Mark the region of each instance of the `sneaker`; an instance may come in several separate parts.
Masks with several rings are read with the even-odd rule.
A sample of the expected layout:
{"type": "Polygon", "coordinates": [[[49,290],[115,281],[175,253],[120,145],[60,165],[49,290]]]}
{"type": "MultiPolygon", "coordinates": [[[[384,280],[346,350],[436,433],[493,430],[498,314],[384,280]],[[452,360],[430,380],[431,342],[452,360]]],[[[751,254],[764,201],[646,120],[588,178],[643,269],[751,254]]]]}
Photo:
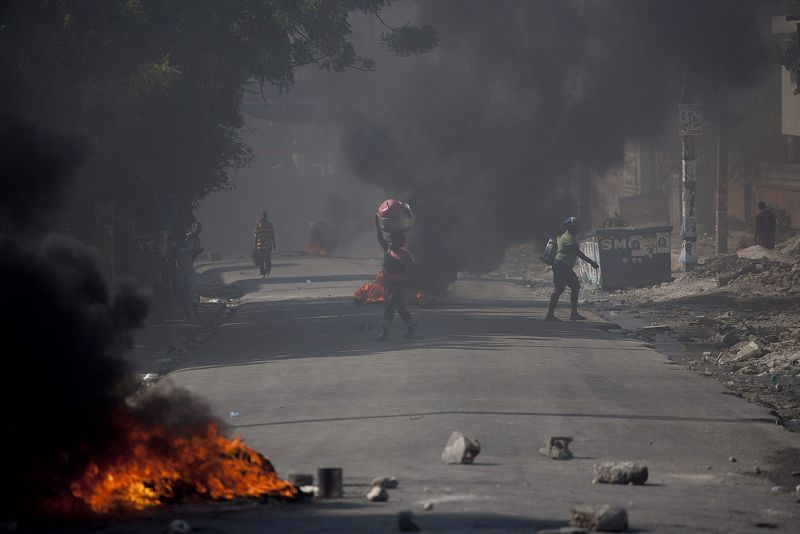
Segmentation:
{"type": "Polygon", "coordinates": [[[561,320],[557,317],[554,315],[548,315],[545,317],[545,321],[547,321],[560,322],[561,320]]]}
{"type": "Polygon", "coordinates": [[[575,320],[585,320],[587,319],[583,316],[579,314],[575,313],[570,316],[570,319],[574,321],[575,320]]]}

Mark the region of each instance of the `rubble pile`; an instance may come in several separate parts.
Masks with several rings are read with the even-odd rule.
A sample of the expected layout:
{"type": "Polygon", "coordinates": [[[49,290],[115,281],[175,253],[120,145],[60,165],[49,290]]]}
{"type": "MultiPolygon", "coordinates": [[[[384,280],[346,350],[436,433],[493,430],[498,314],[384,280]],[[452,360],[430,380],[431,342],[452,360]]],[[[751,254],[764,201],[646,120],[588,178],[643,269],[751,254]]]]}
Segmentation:
{"type": "MultiPolygon", "coordinates": [[[[610,314],[630,313],[633,317],[647,320],[669,329],[677,341],[688,344],[684,363],[703,374],[716,378],[748,400],[773,406],[784,421],[800,419],[800,271],[800,237],[795,237],[773,251],[758,246],[748,247],[733,254],[710,257],[689,273],[675,272],[675,281],[658,286],[614,292],[610,298],[596,300],[593,305],[598,310],[615,310],[610,314]]],[[[646,326],[629,335],[650,343],[655,339],[646,326]]]]}
{"type": "MultiPolygon", "coordinates": [[[[606,292],[585,284],[581,293],[582,305],[631,330],[626,335],[644,342],[646,347],[655,348],[656,339],[672,339],[686,346],[676,354],[669,353],[670,357],[705,375],[716,379],[738,394],[752,401],[769,405],[774,408],[786,426],[800,427],[800,282],[800,235],[792,237],[771,250],[758,246],[746,246],[750,234],[741,233],[737,237],[744,247],[732,254],[713,255],[713,239],[708,237],[697,243],[701,262],[691,273],[673,270],[673,281],[654,286],[606,292]]],[[[495,276],[524,280],[531,295],[547,298],[552,290],[552,275],[538,257],[538,249],[531,245],[519,245],[508,250],[506,258],[495,276]]],[[[734,240],[729,240],[729,249],[736,250],[734,240]]]]}

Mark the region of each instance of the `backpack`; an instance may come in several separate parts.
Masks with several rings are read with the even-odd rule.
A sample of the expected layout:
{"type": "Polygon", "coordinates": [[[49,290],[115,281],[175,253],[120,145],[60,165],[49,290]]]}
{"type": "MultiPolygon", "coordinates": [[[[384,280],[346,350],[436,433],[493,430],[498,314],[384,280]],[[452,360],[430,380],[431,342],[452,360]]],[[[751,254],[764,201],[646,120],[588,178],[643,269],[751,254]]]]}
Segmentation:
{"type": "Polygon", "coordinates": [[[558,250],[558,246],[556,241],[554,237],[550,237],[540,257],[543,262],[548,265],[552,265],[555,259],[558,250]]]}

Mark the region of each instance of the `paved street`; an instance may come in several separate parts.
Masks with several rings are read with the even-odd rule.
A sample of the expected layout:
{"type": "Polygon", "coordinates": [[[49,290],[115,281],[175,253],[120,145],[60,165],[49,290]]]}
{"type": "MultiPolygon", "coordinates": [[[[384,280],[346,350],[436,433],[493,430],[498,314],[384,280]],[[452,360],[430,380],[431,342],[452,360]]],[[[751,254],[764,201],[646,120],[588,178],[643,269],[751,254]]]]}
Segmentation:
{"type": "MultiPolygon", "coordinates": [[[[403,340],[399,318],[389,343],[376,342],[381,306],[354,306],[351,296],[355,288],[377,270],[376,260],[285,257],[276,259],[272,278],[262,281],[248,262],[223,262],[200,267],[243,294],[241,306],[225,318],[213,337],[196,347],[169,379],[207,399],[213,410],[253,447],[269,455],[282,476],[291,470],[316,473],[319,467],[343,467],[346,497],[341,500],[281,506],[216,506],[208,510],[167,510],[139,523],[114,526],[113,532],[160,531],[166,518],[183,517],[208,532],[394,532],[396,511],[411,509],[425,532],[533,532],[567,525],[571,504],[614,504],[627,508],[632,532],[753,532],[764,526],[795,533],[800,515],[795,493],[773,494],[767,473],[787,468],[783,460],[798,462],[800,438],[776,425],[768,410],[730,395],[721,386],[679,366],[640,342],[622,337],[591,313],[587,322],[544,323],[545,303],[528,295],[524,287],[502,280],[460,280],[434,309],[410,308],[420,324],[418,337],[403,340]],[[645,487],[592,485],[592,464],[607,460],[637,460],[648,464],[651,476],[645,487]],[[483,450],[474,465],[444,465],[439,457],[451,431],[459,430],[480,440],[483,450]],[[575,459],[559,463],[536,452],[548,435],[572,435],[575,459]],[[387,503],[368,503],[364,498],[369,481],[377,475],[396,475],[401,482],[387,503]],[[434,510],[422,512],[423,502],[433,501],[434,510]]],[[[559,314],[568,315],[566,296],[559,314]]]]}

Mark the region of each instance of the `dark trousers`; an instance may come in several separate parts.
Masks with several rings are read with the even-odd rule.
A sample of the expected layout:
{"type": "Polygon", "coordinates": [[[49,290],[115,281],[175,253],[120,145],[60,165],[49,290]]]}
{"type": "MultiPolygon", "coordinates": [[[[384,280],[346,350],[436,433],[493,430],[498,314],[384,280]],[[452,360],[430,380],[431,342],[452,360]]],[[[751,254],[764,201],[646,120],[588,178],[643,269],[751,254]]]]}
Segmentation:
{"type": "Polygon", "coordinates": [[[562,263],[553,262],[554,287],[554,291],[550,298],[549,315],[553,314],[557,305],[559,298],[566,288],[569,287],[571,292],[571,309],[573,314],[577,314],[578,297],[580,289],[580,283],[572,267],[562,263]]]}
{"type": "Polygon", "coordinates": [[[272,266],[271,258],[271,254],[272,250],[268,248],[264,249],[256,249],[254,252],[254,263],[259,267],[261,275],[270,275],[272,266]]]}
{"type": "Polygon", "coordinates": [[[382,327],[386,329],[390,328],[396,310],[406,325],[411,325],[412,321],[411,315],[407,308],[405,300],[406,284],[402,282],[388,282],[389,293],[383,317],[382,327]]]}

